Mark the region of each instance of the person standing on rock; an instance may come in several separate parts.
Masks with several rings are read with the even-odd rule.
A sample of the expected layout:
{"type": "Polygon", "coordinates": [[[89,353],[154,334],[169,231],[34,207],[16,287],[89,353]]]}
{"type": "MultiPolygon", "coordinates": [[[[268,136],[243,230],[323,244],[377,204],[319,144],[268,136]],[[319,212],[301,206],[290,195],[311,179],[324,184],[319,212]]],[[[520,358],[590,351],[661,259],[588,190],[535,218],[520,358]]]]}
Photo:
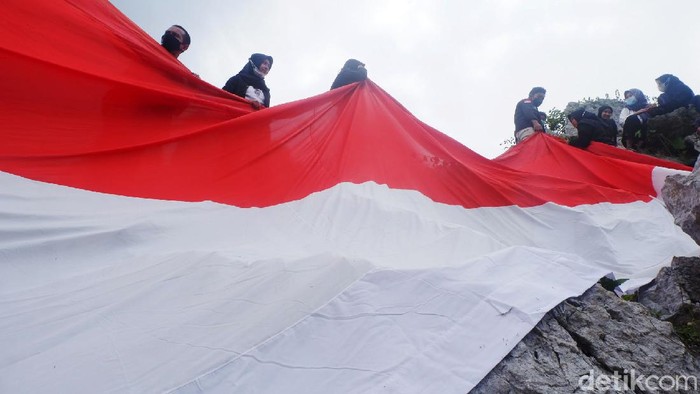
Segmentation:
{"type": "Polygon", "coordinates": [[[543,121],[540,117],[538,108],[542,103],[546,94],[546,90],[542,87],[535,87],[531,89],[528,97],[518,102],[516,106],[514,115],[515,133],[515,140],[516,144],[521,142],[538,132],[544,132],[543,121]]]}

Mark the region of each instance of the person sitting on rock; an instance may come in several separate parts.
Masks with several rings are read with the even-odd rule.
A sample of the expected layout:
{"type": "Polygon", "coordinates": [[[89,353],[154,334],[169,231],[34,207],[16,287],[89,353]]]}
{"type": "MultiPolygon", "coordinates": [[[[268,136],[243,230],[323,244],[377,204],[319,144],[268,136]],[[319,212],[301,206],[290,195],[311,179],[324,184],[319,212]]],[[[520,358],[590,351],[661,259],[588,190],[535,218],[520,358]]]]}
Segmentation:
{"type": "Polygon", "coordinates": [[[367,71],[365,67],[365,64],[355,59],[350,59],[345,62],[343,67],[338,74],[332,84],[331,90],[353,83],[363,81],[367,79],[367,71]]]}
{"type": "Polygon", "coordinates": [[[615,130],[615,139],[617,142],[617,134],[618,126],[616,122],[612,118],[613,112],[613,108],[607,105],[603,105],[598,110],[598,117],[605,123],[609,125],[609,130],[615,130]]]}
{"type": "Polygon", "coordinates": [[[578,131],[578,135],[569,139],[569,144],[576,147],[584,149],[588,147],[592,141],[596,141],[615,146],[616,144],[617,129],[605,122],[597,116],[584,108],[579,108],[568,115],[567,117],[571,123],[578,131]]]}
{"type": "Polygon", "coordinates": [[[679,108],[686,107],[690,104],[694,97],[693,90],[679,80],[676,76],[669,74],[664,74],[656,79],[657,87],[662,93],[658,99],[658,105],[650,107],[647,111],[650,117],[656,116],[669,113],[679,108]]]}
{"type": "Polygon", "coordinates": [[[650,116],[645,112],[649,107],[646,97],[641,90],[632,88],[624,92],[624,102],[625,106],[620,113],[619,118],[619,122],[622,126],[623,131],[622,138],[622,144],[629,149],[636,149],[640,147],[642,142],[646,140],[647,126],[647,122],[650,116]]]}

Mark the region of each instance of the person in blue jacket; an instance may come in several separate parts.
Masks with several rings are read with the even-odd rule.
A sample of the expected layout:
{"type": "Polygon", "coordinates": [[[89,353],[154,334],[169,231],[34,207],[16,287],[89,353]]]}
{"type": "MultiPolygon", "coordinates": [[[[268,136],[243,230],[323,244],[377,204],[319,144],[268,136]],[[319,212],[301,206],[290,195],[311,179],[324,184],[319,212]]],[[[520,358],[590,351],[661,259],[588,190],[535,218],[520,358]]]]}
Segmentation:
{"type": "Polygon", "coordinates": [[[662,93],[658,99],[658,105],[649,108],[647,112],[651,117],[669,113],[679,108],[688,106],[694,98],[694,93],[691,88],[686,85],[675,76],[670,74],[664,74],[657,78],[656,81],[658,88],[662,93]]]}

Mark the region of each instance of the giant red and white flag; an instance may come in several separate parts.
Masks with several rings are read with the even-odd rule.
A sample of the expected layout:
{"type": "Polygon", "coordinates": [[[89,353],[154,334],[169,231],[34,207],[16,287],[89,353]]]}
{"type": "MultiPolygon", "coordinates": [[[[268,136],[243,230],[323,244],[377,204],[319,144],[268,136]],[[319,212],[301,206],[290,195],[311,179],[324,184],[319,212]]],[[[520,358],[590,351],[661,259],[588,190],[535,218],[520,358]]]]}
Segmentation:
{"type": "Polygon", "coordinates": [[[0,349],[0,392],[256,392],[265,393],[422,392],[463,393],[475,386],[552,307],[592,286],[600,277],[612,273],[632,287],[647,282],[676,255],[698,255],[698,245],[679,229],[656,195],[665,175],[690,169],[595,145],[585,152],[541,134],[490,161],[418,120],[371,80],[309,98],[252,113],[249,104],[198,79],[105,0],[8,0],[0,17],[0,92],[0,349]]]}

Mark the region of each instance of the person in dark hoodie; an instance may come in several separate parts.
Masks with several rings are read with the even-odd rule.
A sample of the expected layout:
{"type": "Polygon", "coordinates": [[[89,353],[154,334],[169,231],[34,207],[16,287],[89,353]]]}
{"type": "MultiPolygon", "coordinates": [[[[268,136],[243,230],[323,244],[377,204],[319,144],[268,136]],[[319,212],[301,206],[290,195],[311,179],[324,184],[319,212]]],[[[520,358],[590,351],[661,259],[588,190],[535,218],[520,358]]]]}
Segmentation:
{"type": "Polygon", "coordinates": [[[355,59],[348,59],[332,83],[331,90],[353,83],[363,81],[367,79],[367,71],[365,67],[365,64],[355,59]]]}
{"type": "Polygon", "coordinates": [[[675,76],[670,74],[663,74],[655,80],[659,89],[662,93],[658,99],[658,105],[650,108],[646,111],[651,117],[669,113],[679,108],[688,106],[694,98],[694,94],[692,90],[675,76]]]}
{"type": "Polygon", "coordinates": [[[567,116],[572,125],[578,130],[578,136],[573,137],[569,140],[569,144],[576,147],[584,149],[588,147],[592,141],[596,141],[615,146],[616,144],[616,130],[610,125],[604,122],[599,117],[583,108],[579,108],[571,113],[567,116]]]}
{"type": "Polygon", "coordinates": [[[270,56],[258,53],[253,53],[248,61],[238,74],[232,77],[228,80],[222,89],[250,101],[252,106],[256,109],[269,107],[270,103],[270,90],[267,86],[264,79],[271,69],[274,59],[270,56]]]}

